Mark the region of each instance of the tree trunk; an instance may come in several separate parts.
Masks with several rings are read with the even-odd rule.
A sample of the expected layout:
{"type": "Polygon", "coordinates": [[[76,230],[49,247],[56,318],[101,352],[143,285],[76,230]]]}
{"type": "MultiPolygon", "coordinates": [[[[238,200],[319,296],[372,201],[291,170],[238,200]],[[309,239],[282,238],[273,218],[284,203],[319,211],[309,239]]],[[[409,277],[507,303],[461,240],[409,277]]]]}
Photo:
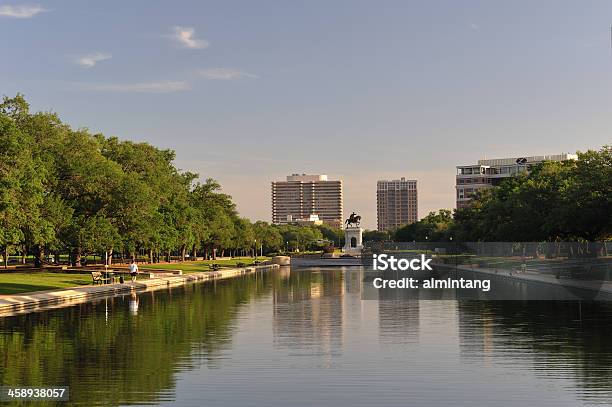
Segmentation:
{"type": "Polygon", "coordinates": [[[111,266],[112,264],[113,253],[113,249],[111,248],[112,249],[108,250],[107,261],[108,266],[111,266]]]}
{"type": "Polygon", "coordinates": [[[21,251],[21,262],[22,264],[26,264],[26,255],[27,251],[25,249],[21,251]]]}
{"type": "Polygon", "coordinates": [[[153,249],[149,249],[149,261],[151,264],[154,263],[153,254],[153,249]]]}
{"type": "Polygon", "coordinates": [[[45,253],[44,248],[44,246],[40,245],[36,245],[34,249],[35,255],[34,263],[35,267],[39,268],[42,267],[45,253]]]}
{"type": "Polygon", "coordinates": [[[186,245],[183,244],[181,247],[181,261],[183,262],[185,261],[186,251],[186,245]]]}
{"type": "Polygon", "coordinates": [[[4,267],[5,269],[8,268],[8,263],[9,253],[8,246],[5,246],[4,251],[4,267]]]}
{"type": "Polygon", "coordinates": [[[193,259],[191,260],[196,261],[197,257],[197,250],[195,245],[194,244],[192,253],[193,259]]]}
{"type": "Polygon", "coordinates": [[[171,260],[171,251],[169,250],[167,250],[166,259],[166,260],[169,264],[171,260]]]}
{"type": "Polygon", "coordinates": [[[81,258],[82,254],[81,247],[76,247],[73,252],[72,261],[72,266],[76,267],[80,267],[81,265],[81,258]]]}
{"type": "Polygon", "coordinates": [[[217,256],[217,250],[218,249],[214,248],[212,250],[212,259],[215,260],[216,260],[217,256]]]}

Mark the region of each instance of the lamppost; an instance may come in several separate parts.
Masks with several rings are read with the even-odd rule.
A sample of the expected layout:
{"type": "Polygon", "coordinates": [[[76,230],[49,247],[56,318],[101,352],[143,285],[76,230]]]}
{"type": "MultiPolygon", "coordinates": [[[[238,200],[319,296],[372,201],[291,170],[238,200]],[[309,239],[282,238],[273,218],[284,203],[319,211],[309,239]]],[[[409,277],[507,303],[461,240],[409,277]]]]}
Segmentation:
{"type": "Polygon", "coordinates": [[[289,245],[288,247],[289,242],[287,240],[286,243],[286,253],[289,253],[289,245]]]}
{"type": "Polygon", "coordinates": [[[257,241],[255,238],[254,243],[255,243],[254,246],[254,256],[256,260],[257,258],[257,241]]]}
{"type": "Polygon", "coordinates": [[[426,257],[428,253],[428,236],[425,237],[426,243],[426,257]]]}
{"type": "MultiPolygon", "coordinates": [[[[457,270],[458,262],[457,255],[458,257],[457,248],[456,242],[453,246],[453,255],[455,262],[455,270],[457,270]]],[[[451,243],[453,242],[453,238],[451,235],[450,238],[451,243]]]]}
{"type": "MultiPolygon", "coordinates": [[[[453,247],[453,254],[455,265],[455,270],[454,268],[455,273],[455,277],[457,280],[458,276],[458,260],[457,256],[458,256],[457,250],[457,246],[456,241],[453,247]]],[[[455,299],[459,298],[458,297],[457,295],[458,289],[458,288],[455,288],[455,299]]],[[[451,243],[453,242],[453,238],[451,235],[449,239],[450,239],[451,243]]]]}

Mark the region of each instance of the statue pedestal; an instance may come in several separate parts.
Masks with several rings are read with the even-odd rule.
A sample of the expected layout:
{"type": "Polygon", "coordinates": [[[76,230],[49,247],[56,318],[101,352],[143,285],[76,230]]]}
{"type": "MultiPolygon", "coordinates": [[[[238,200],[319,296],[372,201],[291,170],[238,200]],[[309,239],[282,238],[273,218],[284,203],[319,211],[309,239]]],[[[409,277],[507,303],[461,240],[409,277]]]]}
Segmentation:
{"type": "Polygon", "coordinates": [[[357,227],[349,226],[344,229],[345,239],[345,244],[342,250],[344,253],[352,255],[360,255],[363,248],[362,239],[362,233],[363,231],[361,227],[357,227]]]}

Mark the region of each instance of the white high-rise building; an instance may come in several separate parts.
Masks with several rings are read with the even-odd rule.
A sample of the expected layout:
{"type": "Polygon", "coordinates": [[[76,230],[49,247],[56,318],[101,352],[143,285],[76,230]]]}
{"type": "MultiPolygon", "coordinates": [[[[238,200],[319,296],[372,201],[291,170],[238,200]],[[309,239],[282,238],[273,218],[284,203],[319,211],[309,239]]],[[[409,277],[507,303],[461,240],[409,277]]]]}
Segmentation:
{"type": "Polygon", "coordinates": [[[329,180],[327,175],[292,174],[286,177],[286,181],[272,181],[271,186],[272,210],[272,224],[283,224],[292,223],[307,219],[311,219],[311,215],[317,215],[320,220],[333,227],[341,227],[343,220],[343,203],[342,180],[329,180]]]}

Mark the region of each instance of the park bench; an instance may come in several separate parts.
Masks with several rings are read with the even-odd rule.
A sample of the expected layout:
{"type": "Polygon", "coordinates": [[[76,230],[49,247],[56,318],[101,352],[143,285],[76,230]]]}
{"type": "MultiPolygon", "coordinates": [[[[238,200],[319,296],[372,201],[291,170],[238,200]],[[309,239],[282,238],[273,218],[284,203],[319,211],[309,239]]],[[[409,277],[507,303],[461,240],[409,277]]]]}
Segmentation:
{"type": "Polygon", "coordinates": [[[221,268],[219,264],[210,264],[209,266],[211,270],[216,271],[217,271],[221,268]]]}
{"type": "Polygon", "coordinates": [[[110,278],[105,278],[102,273],[103,272],[91,272],[93,283],[94,285],[99,284],[105,284],[110,283],[110,278]]]}

